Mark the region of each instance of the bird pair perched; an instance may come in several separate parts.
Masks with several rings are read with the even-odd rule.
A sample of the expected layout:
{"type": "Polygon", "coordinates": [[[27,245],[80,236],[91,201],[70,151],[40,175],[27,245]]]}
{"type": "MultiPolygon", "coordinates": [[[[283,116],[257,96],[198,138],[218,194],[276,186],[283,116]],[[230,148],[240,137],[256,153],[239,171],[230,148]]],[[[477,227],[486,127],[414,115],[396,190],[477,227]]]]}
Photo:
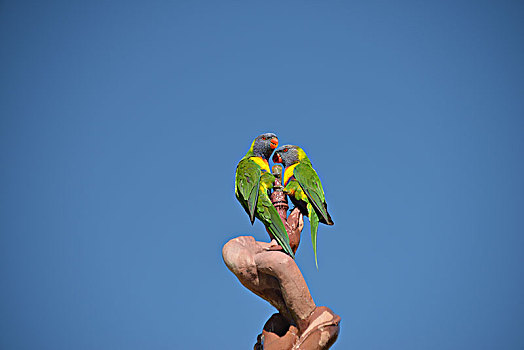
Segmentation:
{"type": "Polygon", "coordinates": [[[315,262],[318,269],[316,246],[318,226],[319,222],[329,225],[334,224],[328,212],[323,189],[319,178],[306,154],[300,147],[292,145],[285,145],[278,148],[278,137],[272,133],[266,133],[255,138],[249,150],[239,163],[236,170],[235,187],[235,195],[249,216],[253,225],[255,217],[261,221],[287,254],[294,258],[294,255],[289,243],[289,238],[284,225],[277,211],[271,202],[269,192],[273,187],[276,178],[271,174],[268,162],[274,150],[273,162],[282,164],[285,169],[283,176],[284,193],[290,196],[292,203],[310,220],[312,244],[315,256],[315,262]]]}

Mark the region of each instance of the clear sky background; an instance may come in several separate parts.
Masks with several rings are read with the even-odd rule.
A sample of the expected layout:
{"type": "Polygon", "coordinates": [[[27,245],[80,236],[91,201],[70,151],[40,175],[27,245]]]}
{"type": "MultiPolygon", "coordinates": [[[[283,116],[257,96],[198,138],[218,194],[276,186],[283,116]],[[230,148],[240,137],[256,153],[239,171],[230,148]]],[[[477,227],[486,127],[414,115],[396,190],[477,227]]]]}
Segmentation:
{"type": "Polygon", "coordinates": [[[315,267],[307,224],[297,258],[317,305],[327,305],[342,317],[341,332],[334,349],[524,349],[524,5],[518,1],[95,1],[0,1],[0,181],[0,349],[251,349],[266,319],[273,313],[273,308],[244,289],[222,262],[221,247],[232,237],[253,234],[257,240],[268,240],[261,223],[252,225],[233,194],[234,172],[237,163],[260,132],[276,132],[281,142],[302,145],[320,174],[335,227],[319,227],[319,272],[315,267]]]}

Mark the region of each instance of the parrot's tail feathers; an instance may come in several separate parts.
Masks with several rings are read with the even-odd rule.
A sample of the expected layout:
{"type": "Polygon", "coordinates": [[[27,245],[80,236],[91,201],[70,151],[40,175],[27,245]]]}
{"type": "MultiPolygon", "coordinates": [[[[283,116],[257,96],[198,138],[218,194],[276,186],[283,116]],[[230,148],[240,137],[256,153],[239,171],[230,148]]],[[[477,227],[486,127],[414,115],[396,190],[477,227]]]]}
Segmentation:
{"type": "Polygon", "coordinates": [[[271,225],[268,226],[268,229],[271,233],[280,246],[283,248],[284,252],[291,256],[294,260],[295,257],[290,245],[289,241],[289,237],[287,233],[280,217],[277,212],[277,217],[273,218],[271,225]]]}
{"type": "Polygon", "coordinates": [[[248,212],[250,219],[251,223],[253,226],[255,219],[255,207],[253,206],[249,208],[249,214],[248,212]]]}
{"type": "Polygon", "coordinates": [[[319,218],[314,210],[312,210],[310,217],[311,234],[312,244],[314,251],[316,267],[318,271],[317,247],[317,236],[318,230],[319,218]]]}

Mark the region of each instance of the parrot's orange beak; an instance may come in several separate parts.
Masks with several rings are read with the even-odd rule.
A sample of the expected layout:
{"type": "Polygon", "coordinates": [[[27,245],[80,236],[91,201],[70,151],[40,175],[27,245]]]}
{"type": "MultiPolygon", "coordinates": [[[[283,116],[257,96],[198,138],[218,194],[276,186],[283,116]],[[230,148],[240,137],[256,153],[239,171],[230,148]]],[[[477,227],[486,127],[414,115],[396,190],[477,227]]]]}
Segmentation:
{"type": "Polygon", "coordinates": [[[270,148],[271,146],[271,149],[276,149],[278,146],[278,140],[277,138],[273,138],[269,141],[271,142],[270,148]]]}
{"type": "Polygon", "coordinates": [[[276,153],[275,153],[273,157],[273,162],[276,163],[282,163],[282,159],[280,155],[276,153]]]}

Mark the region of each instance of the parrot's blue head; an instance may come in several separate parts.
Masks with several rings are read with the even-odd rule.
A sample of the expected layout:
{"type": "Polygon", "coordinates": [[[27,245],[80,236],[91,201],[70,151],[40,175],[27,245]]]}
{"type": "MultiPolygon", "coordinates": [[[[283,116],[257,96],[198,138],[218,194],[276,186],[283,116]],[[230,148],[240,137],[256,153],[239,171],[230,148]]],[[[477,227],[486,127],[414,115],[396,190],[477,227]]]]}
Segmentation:
{"type": "Polygon", "coordinates": [[[260,135],[253,141],[252,148],[254,155],[258,157],[261,157],[266,160],[269,160],[273,151],[278,145],[278,139],[276,135],[272,133],[265,133],[260,135]]]}
{"type": "Polygon", "coordinates": [[[285,168],[286,168],[296,163],[300,162],[301,158],[301,154],[304,153],[298,146],[292,145],[283,145],[275,150],[275,153],[273,157],[273,162],[278,163],[282,163],[285,168]]]}

